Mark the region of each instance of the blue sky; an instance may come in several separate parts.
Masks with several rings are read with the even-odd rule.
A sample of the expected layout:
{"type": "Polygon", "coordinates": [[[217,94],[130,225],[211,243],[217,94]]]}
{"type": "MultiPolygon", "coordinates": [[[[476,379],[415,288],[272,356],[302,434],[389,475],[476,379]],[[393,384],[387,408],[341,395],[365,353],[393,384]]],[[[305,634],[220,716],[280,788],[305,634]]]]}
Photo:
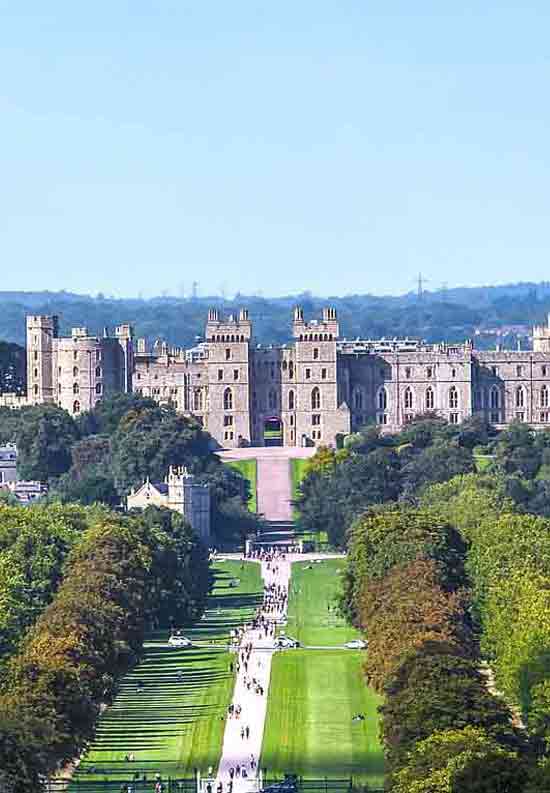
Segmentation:
{"type": "Polygon", "coordinates": [[[45,288],[122,295],[188,292],[196,279],[200,294],[238,291],[280,294],[309,290],[322,295],[357,292],[400,293],[410,290],[419,269],[430,279],[428,287],[549,279],[550,239],[550,4],[546,2],[361,2],[310,0],[271,3],[162,1],[0,2],[0,289],[45,288]]]}

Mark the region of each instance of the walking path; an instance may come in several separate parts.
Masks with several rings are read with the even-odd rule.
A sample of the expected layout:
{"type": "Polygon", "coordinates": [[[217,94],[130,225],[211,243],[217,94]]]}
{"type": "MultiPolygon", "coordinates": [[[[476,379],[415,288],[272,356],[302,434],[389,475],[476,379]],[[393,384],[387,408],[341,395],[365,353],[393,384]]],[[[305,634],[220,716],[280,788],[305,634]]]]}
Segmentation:
{"type": "Polygon", "coordinates": [[[222,784],[224,793],[245,793],[257,789],[258,764],[261,752],[266,714],[271,668],[275,639],[275,623],[285,619],[288,600],[288,591],[292,558],[261,562],[264,585],[264,605],[259,613],[257,623],[262,622],[265,627],[250,627],[243,633],[238,652],[235,657],[237,673],[233,698],[227,718],[221,758],[216,779],[216,790],[222,784]],[[285,593],[284,597],[279,596],[281,592],[285,593]],[[241,773],[244,768],[246,776],[241,773]]]}

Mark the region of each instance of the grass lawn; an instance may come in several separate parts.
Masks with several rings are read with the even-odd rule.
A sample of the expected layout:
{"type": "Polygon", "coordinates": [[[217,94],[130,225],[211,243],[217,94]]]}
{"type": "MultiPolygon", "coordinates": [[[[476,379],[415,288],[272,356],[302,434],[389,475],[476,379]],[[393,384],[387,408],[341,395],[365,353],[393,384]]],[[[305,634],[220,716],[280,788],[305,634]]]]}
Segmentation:
{"type": "Polygon", "coordinates": [[[306,645],[322,646],[341,645],[347,641],[358,636],[358,632],[347,624],[345,620],[336,613],[336,598],[340,588],[340,577],[345,565],[345,559],[325,559],[319,564],[313,564],[308,568],[309,562],[295,562],[292,566],[292,573],[289,597],[288,622],[286,632],[306,645]]]}
{"type": "Polygon", "coordinates": [[[262,589],[259,565],[235,561],[217,562],[214,567],[215,585],[203,620],[184,632],[193,640],[204,645],[189,650],[167,649],[168,632],[157,632],[146,642],[143,660],[122,679],[119,692],[113,704],[100,719],[96,738],[80,767],[75,779],[126,779],[137,771],[146,773],[150,780],[157,772],[167,776],[191,776],[195,766],[204,772],[210,764],[216,768],[220,755],[225,723],[222,719],[232,696],[234,677],[229,668],[233,655],[215,644],[227,641],[230,628],[250,620],[261,601],[262,589]],[[123,757],[132,751],[137,761],[128,764],[123,757]],[[234,577],[240,580],[239,586],[233,588],[228,585],[234,577]],[[137,680],[145,684],[142,693],[137,692],[137,680]],[[184,674],[183,682],[178,681],[177,673],[181,669],[184,674]]]}
{"type": "Polygon", "coordinates": [[[275,776],[289,771],[308,778],[328,777],[341,778],[352,775],[357,782],[383,786],[384,764],[382,751],[378,738],[378,721],[377,710],[380,700],[364,683],[361,672],[361,651],[339,651],[296,650],[278,653],[273,661],[266,726],[260,766],[275,776]],[[357,713],[365,714],[365,721],[353,722],[352,717],[357,713]]]}
{"type": "Polygon", "coordinates": [[[244,460],[228,461],[227,464],[239,471],[250,483],[250,495],[248,503],[249,510],[253,512],[257,512],[257,461],[254,459],[242,459],[244,460]]]}
{"type": "MultiPolygon", "coordinates": [[[[381,700],[364,682],[361,669],[362,652],[344,649],[326,650],[299,649],[278,653],[274,656],[269,694],[268,710],[261,765],[274,775],[293,772],[308,778],[328,777],[341,778],[352,775],[358,782],[382,787],[384,776],[383,754],[378,738],[378,721],[377,708],[381,700]],[[357,712],[365,715],[365,721],[353,722],[352,718],[357,712]]],[[[305,563],[293,563],[292,571],[287,632],[307,645],[337,646],[358,635],[333,610],[335,596],[339,586],[339,573],[343,568],[344,560],[326,560],[308,570],[305,563]]]]}
{"type": "Polygon", "coordinates": [[[292,496],[293,501],[297,499],[299,495],[300,485],[305,473],[305,468],[309,460],[300,458],[293,458],[290,460],[291,470],[292,496]]]}

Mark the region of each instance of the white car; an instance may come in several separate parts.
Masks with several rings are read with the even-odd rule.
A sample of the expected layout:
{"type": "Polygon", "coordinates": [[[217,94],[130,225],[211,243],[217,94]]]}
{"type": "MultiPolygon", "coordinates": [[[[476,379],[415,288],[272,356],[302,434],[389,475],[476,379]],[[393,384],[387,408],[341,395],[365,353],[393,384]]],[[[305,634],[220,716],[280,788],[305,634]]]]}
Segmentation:
{"type": "Polygon", "coordinates": [[[175,648],[188,648],[192,646],[191,640],[183,636],[173,635],[168,640],[168,646],[175,648]]]}
{"type": "Polygon", "coordinates": [[[347,649],[366,649],[368,645],[368,641],[361,639],[356,639],[348,641],[345,645],[347,649]]]}
{"type": "Polygon", "coordinates": [[[275,646],[280,649],[287,649],[296,648],[300,646],[300,642],[297,640],[287,636],[280,636],[276,639],[275,646]]]}

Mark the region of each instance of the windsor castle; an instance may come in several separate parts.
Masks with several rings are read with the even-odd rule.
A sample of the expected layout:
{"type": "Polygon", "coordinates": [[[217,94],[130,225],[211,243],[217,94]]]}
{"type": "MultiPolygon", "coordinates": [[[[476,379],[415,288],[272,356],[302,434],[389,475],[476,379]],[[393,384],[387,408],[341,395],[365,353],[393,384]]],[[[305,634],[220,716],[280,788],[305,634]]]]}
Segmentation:
{"type": "Polygon", "coordinates": [[[419,413],[434,412],[455,424],[476,413],[498,426],[516,420],[543,427],[550,422],[550,324],[533,328],[533,349],[524,351],[477,351],[469,341],[459,345],[426,344],[416,340],[348,340],[341,338],[335,309],[325,308],[319,319],[306,319],[298,306],[293,315],[291,344],[265,347],[254,342],[252,322],[245,308],[236,316],[222,317],[216,308],[209,311],[204,338],[191,349],[174,348],[157,341],[150,349],[144,339],[135,339],[130,325],[120,325],[113,334],[91,335],[86,328],[74,328],[70,337],[61,337],[56,316],[27,316],[27,396],[0,395],[0,405],[57,404],[74,415],[90,409],[105,396],[132,391],[196,417],[222,448],[243,445],[337,445],[342,437],[372,421],[389,431],[397,431],[419,413]]]}

